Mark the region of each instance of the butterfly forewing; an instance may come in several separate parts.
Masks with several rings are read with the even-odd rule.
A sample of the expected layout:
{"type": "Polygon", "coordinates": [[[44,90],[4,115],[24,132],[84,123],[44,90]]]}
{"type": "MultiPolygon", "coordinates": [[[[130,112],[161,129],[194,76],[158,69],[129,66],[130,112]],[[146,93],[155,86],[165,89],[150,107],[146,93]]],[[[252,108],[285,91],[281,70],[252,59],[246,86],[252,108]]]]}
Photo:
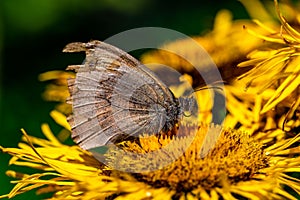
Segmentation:
{"type": "Polygon", "coordinates": [[[174,97],[170,90],[147,68],[134,58],[125,52],[111,45],[98,41],[92,41],[88,43],[71,43],[65,47],[64,52],[74,52],[85,51],[86,55],[86,59],[83,65],[71,66],[68,68],[77,70],[76,78],[68,81],[73,109],[73,114],[67,119],[72,127],[72,136],[77,143],[84,149],[89,149],[107,144],[114,138],[124,135],[133,136],[137,136],[142,133],[154,134],[159,133],[161,129],[171,129],[177,121],[178,117],[178,101],[174,97]]]}

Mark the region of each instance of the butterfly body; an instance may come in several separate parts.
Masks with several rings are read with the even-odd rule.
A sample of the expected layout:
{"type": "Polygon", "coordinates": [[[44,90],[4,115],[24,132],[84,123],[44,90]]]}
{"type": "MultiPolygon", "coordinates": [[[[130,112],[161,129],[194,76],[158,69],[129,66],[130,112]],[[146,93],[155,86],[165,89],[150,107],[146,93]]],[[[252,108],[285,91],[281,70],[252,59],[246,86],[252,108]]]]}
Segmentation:
{"type": "Polygon", "coordinates": [[[73,109],[73,114],[67,119],[72,128],[72,137],[82,148],[89,149],[107,144],[117,138],[125,135],[132,136],[136,136],[143,133],[152,134],[156,134],[172,130],[179,121],[183,113],[183,102],[176,98],[165,84],[150,70],[134,58],[125,52],[111,45],[98,41],[92,41],[87,43],[73,43],[69,44],[65,47],[64,52],[77,52],[84,51],[86,54],[86,59],[83,65],[70,66],[66,69],[77,71],[76,78],[68,80],[69,91],[71,95],[70,99],[73,109]]]}

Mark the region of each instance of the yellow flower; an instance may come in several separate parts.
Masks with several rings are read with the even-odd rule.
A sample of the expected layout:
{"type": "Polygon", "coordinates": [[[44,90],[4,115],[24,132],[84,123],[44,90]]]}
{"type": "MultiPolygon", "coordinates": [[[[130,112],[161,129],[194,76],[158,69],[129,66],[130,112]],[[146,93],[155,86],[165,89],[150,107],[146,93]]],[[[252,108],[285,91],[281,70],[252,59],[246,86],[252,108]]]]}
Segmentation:
{"type": "Polygon", "coordinates": [[[68,96],[69,98],[69,93],[67,85],[67,79],[76,77],[74,73],[69,71],[68,72],[64,71],[54,70],[56,71],[51,71],[43,73],[39,75],[39,80],[42,81],[50,81],[52,82],[47,85],[45,92],[44,91],[43,96],[46,101],[55,101],[60,103],[56,106],[56,110],[57,110],[67,115],[71,113],[72,111],[71,105],[66,103],[66,100],[68,96]]]}
{"type": "MultiPolygon", "coordinates": [[[[257,199],[271,198],[276,199],[282,198],[295,199],[281,187],[287,185],[299,193],[300,182],[285,173],[300,171],[299,163],[300,157],[289,157],[300,153],[300,148],[292,146],[300,141],[299,135],[268,146],[269,141],[261,135],[253,138],[246,133],[214,126],[202,126],[192,132],[188,127],[184,131],[185,136],[170,138],[158,138],[154,136],[141,138],[140,146],[133,142],[128,141],[123,143],[124,151],[143,152],[155,151],[162,145],[167,145],[170,141],[175,140],[172,147],[173,151],[180,151],[183,145],[192,140],[191,144],[181,157],[169,165],[155,171],[138,173],[133,173],[118,171],[100,163],[88,152],[81,149],[77,146],[68,146],[60,143],[53,135],[47,124],[43,124],[42,129],[48,140],[28,136],[23,130],[25,143],[20,143],[18,148],[1,148],[2,151],[12,155],[11,164],[38,169],[40,172],[31,175],[10,171],[6,174],[21,180],[13,181],[16,185],[10,193],[1,197],[12,197],[18,194],[37,188],[37,193],[54,192],[52,199],[138,199],[174,199],[200,199],[216,199],[220,197],[231,199],[242,197],[257,199]],[[221,135],[215,146],[205,157],[201,159],[201,150],[205,134],[213,134],[221,131],[221,135]],[[197,134],[196,139],[190,139],[193,133],[197,134]]],[[[126,157],[119,158],[112,147],[105,155],[112,163],[120,162],[123,167],[131,167],[146,162],[142,160],[137,163],[126,162],[126,157]]],[[[167,155],[161,155],[153,159],[158,161],[167,155]]]]}
{"type": "MultiPolygon", "coordinates": [[[[224,74],[234,72],[229,68],[238,64],[239,68],[247,68],[230,77],[224,89],[228,114],[222,127],[217,125],[208,125],[212,118],[212,105],[211,98],[214,94],[204,90],[196,93],[200,109],[198,119],[200,126],[183,126],[178,134],[172,137],[163,137],[144,135],[140,137],[138,143],[130,140],[123,141],[115,146],[107,146],[107,151],[101,156],[107,161],[105,165],[94,158],[93,154],[80,148],[76,145],[70,146],[63,144],[54,135],[47,124],[42,124],[42,131],[47,139],[43,139],[30,136],[23,130],[23,140],[17,148],[5,148],[0,146],[1,151],[12,155],[9,164],[37,169],[37,173],[27,174],[8,170],[7,175],[17,179],[11,183],[17,184],[9,194],[0,196],[0,198],[11,198],[21,193],[36,189],[38,194],[53,192],[52,199],[180,199],[298,199],[287,191],[286,187],[300,195],[300,181],[292,173],[300,173],[299,94],[299,46],[300,34],[283,17],[275,0],[282,27],[274,25],[266,26],[264,20],[270,20],[266,12],[262,16],[263,23],[257,22],[258,26],[245,22],[231,22],[229,12],[223,11],[217,16],[214,30],[206,36],[196,38],[211,54],[218,67],[224,70],[224,74]],[[237,75],[241,75],[238,80],[231,79],[237,75]],[[134,153],[138,159],[133,159],[132,153],[134,153]]],[[[44,98],[61,102],[50,114],[56,122],[63,127],[63,131],[70,132],[66,117],[71,111],[70,105],[64,104],[68,96],[66,79],[74,74],[56,71],[40,75],[40,80],[53,80],[55,84],[45,89],[44,98]]],[[[160,51],[145,54],[144,61],[164,63],[188,74],[181,77],[197,86],[201,84],[195,80],[191,66],[173,55],[160,51]]],[[[177,41],[168,45],[173,51],[184,51],[187,55],[194,56],[192,49],[185,48],[184,41],[177,41]]],[[[171,87],[174,93],[180,96],[187,84],[183,81],[181,85],[171,87]]],[[[290,18],[300,16],[295,12],[290,18]]]]}
{"type": "MultiPolygon", "coordinates": [[[[279,18],[282,24],[281,29],[274,30],[258,22],[265,30],[265,34],[260,34],[251,29],[247,28],[249,33],[261,38],[270,43],[268,49],[259,48],[251,52],[248,56],[249,60],[243,62],[238,65],[240,68],[252,66],[252,69],[239,77],[239,79],[226,87],[226,93],[227,101],[235,103],[227,106],[231,116],[229,122],[233,118],[243,125],[243,129],[251,133],[258,131],[266,131],[271,129],[275,129],[288,131],[292,131],[299,127],[300,122],[299,118],[300,106],[299,90],[300,76],[300,59],[299,55],[300,33],[290,25],[282,15],[276,0],[275,2],[279,18]],[[237,107],[243,111],[238,113],[237,107]],[[264,126],[261,125],[264,121],[264,126]]],[[[232,123],[230,127],[235,127],[236,124],[232,123]]]]}
{"type": "MultiPolygon", "coordinates": [[[[204,36],[195,36],[191,38],[201,45],[208,53],[221,72],[222,78],[226,82],[231,80],[250,69],[251,68],[236,68],[235,66],[240,62],[246,59],[247,54],[258,47],[267,45],[259,38],[247,33],[243,28],[245,26],[253,28],[256,32],[261,33],[263,29],[257,26],[250,20],[240,20],[232,21],[232,15],[230,11],[226,10],[218,11],[215,21],[213,30],[204,36]]],[[[193,66],[194,65],[200,67],[206,64],[203,59],[199,59],[199,55],[196,54],[193,43],[189,44],[190,39],[183,39],[168,43],[163,46],[163,50],[157,50],[144,54],[141,59],[143,63],[154,63],[163,64],[167,66],[170,66],[182,73],[187,73],[193,76],[194,80],[193,86],[200,86],[204,84],[202,79],[195,70],[193,66]],[[193,65],[189,61],[193,61],[193,65]]]]}

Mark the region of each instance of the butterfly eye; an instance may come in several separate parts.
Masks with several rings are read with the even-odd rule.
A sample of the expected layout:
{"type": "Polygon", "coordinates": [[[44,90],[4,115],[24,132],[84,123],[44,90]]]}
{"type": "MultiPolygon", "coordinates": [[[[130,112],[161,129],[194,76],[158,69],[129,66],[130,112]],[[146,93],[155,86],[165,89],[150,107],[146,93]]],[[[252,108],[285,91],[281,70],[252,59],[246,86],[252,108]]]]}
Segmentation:
{"type": "Polygon", "coordinates": [[[184,111],[183,114],[184,117],[190,117],[192,114],[192,112],[190,111],[184,111]]]}

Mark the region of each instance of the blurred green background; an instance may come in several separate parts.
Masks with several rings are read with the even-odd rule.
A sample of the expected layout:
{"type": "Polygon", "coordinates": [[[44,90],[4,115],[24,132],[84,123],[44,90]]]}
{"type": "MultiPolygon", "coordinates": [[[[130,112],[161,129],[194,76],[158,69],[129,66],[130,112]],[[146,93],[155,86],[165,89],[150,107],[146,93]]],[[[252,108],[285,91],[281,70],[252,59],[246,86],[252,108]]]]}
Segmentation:
{"type": "MultiPolygon", "coordinates": [[[[49,112],[53,107],[55,103],[44,102],[40,96],[46,84],[39,82],[37,78],[39,74],[50,70],[65,69],[68,64],[77,64],[83,62],[83,55],[61,53],[62,49],[67,43],[77,41],[87,42],[92,39],[104,40],[108,37],[128,29],[147,26],[161,27],[173,29],[188,35],[198,35],[212,29],[214,17],[218,10],[225,8],[232,11],[235,19],[248,18],[246,11],[237,0],[208,0],[204,1],[198,0],[183,1],[159,0],[88,0],[84,1],[80,0],[0,0],[0,7],[0,136],[0,145],[6,147],[16,147],[21,137],[20,128],[24,128],[31,135],[43,137],[40,130],[41,123],[45,122],[50,123],[52,129],[57,132],[59,128],[49,116],[49,112]]],[[[0,153],[0,195],[8,193],[13,186],[9,181],[13,180],[5,175],[5,171],[9,169],[21,169],[14,166],[8,166],[9,155],[0,153]]],[[[41,199],[50,195],[36,196],[34,191],[19,196],[13,199],[41,199]]]]}

